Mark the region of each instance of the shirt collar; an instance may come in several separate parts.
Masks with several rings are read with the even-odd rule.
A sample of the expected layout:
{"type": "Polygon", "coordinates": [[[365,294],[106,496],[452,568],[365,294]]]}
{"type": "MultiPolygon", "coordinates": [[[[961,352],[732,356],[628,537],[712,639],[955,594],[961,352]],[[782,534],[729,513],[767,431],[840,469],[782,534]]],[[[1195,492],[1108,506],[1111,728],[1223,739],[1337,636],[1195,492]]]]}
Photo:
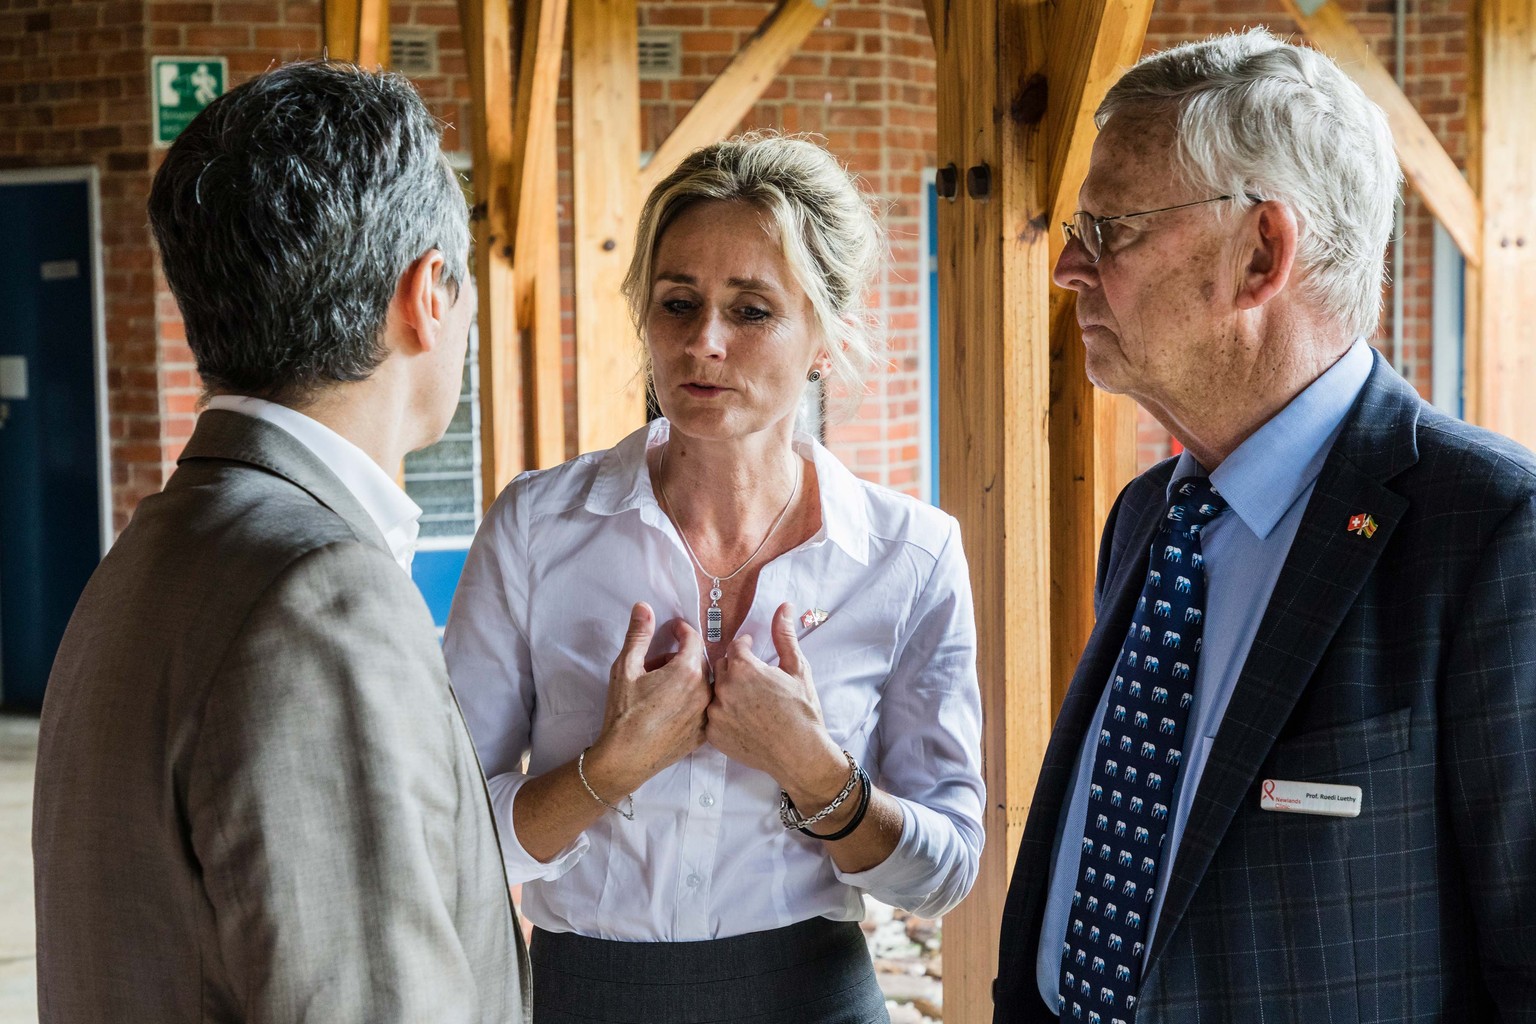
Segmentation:
{"type": "Polygon", "coordinates": [[[219,395],[209,399],[208,408],[235,412],[268,422],[284,430],[307,448],[331,470],[377,525],[397,562],[409,573],[419,528],[421,509],[384,470],[356,445],[318,421],[286,406],[250,396],[219,395]]]}
{"type": "MultiPolygon", "coordinates": [[[[658,418],[599,455],[598,468],[585,502],[585,509],[597,515],[614,515],[634,508],[648,524],[660,528],[665,518],[652,488],[645,455],[652,448],[667,442],[671,426],[665,418],[658,418]]],[[[797,431],[792,442],[796,451],[813,462],[820,493],[822,527],[809,543],[813,544],[830,541],[862,565],[868,563],[869,513],[861,491],[864,484],[822,445],[807,433],[797,431]]]]}
{"type": "MultiPolygon", "coordinates": [[[[1374,363],[1369,344],[1357,339],[1345,355],[1239,446],[1210,476],[1212,484],[1248,528],[1261,540],[1267,537],[1299,496],[1315,481],[1329,452],[1374,363]]],[[[1204,474],[1198,463],[1187,450],[1180,457],[1168,489],[1185,477],[1204,474]]]]}

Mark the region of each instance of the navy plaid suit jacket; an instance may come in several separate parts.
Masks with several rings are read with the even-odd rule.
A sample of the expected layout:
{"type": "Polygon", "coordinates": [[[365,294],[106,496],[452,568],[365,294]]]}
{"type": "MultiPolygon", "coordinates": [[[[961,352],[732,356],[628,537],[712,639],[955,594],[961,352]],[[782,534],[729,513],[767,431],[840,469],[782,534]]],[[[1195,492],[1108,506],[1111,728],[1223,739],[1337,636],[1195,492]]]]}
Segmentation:
{"type": "MultiPolygon", "coordinates": [[[[1325,463],[1219,731],[1187,822],[1146,968],[1137,1022],[1316,1023],[1536,1021],[1536,457],[1511,441],[1438,413],[1377,357],[1375,366],[1325,463]],[[1260,783],[1266,777],[1361,786],[1363,810],[1354,820],[1261,811],[1260,783]],[[1380,527],[1370,539],[1345,529],[1351,514],[1370,512],[1380,527]]],[[[1003,914],[994,1024],[1054,1021],[1036,987],[1035,962],[1053,847],[1079,750],[1131,617],[1173,466],[1169,459],[1126,486],[1105,528],[1096,584],[1097,621],[1059,715],[1046,753],[1003,914]]]]}

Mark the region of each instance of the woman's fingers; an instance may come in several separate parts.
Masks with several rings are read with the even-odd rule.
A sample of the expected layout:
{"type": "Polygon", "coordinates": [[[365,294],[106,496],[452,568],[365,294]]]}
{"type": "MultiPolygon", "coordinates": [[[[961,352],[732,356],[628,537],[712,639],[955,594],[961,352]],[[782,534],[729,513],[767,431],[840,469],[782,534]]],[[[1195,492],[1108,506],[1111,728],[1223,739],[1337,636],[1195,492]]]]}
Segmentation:
{"type": "Polygon", "coordinates": [[[788,674],[800,676],[803,664],[792,606],[788,602],[780,605],[775,614],[772,625],[772,637],[775,648],[779,656],[779,665],[788,674]]]}
{"type": "Polygon", "coordinates": [[[646,672],[645,655],[654,632],[654,613],[646,602],[638,602],[632,608],[628,627],[623,645],[615,663],[615,668],[631,679],[646,672]]]}

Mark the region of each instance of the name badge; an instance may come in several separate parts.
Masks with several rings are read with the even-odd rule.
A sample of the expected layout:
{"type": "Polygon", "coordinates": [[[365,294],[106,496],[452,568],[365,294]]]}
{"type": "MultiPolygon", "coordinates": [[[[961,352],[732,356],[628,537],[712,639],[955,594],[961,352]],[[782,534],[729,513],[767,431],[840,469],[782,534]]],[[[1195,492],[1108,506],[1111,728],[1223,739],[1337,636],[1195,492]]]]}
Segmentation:
{"type": "Polygon", "coordinates": [[[1356,818],[1361,812],[1363,792],[1360,786],[1327,784],[1301,781],[1263,780],[1261,787],[1261,809],[1272,811],[1356,818]]]}

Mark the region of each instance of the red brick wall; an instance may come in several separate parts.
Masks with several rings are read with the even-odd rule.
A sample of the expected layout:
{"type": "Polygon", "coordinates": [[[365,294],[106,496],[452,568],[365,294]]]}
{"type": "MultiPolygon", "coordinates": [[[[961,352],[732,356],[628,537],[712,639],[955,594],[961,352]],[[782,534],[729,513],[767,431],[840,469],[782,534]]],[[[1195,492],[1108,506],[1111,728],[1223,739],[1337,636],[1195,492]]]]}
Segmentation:
{"type": "MultiPolygon", "coordinates": [[[[321,4],[302,0],[215,0],[203,2],[149,2],[147,7],[150,50],[156,55],[215,55],[228,57],[231,88],[283,61],[319,55],[322,45],[321,4]]],[[[456,5],[450,0],[417,0],[391,4],[392,24],[433,29],[439,34],[439,74],[415,81],[432,111],[449,125],[443,145],[450,151],[468,147],[457,127],[468,123],[468,88],[456,5]]],[[[160,471],[168,476],[176,457],[192,430],[200,384],[173,297],[157,271],[156,280],[164,463],[160,471]]],[[[150,153],[150,166],[157,169],[163,150],[150,153]]]]}
{"type": "Polygon", "coordinates": [[[161,487],[161,397],[157,372],[153,256],[143,211],[148,192],[150,115],[143,4],[132,0],[69,3],[58,0],[0,0],[0,168],[94,165],[99,170],[108,372],[113,504],[119,528],[139,499],[161,487]]]}
{"type": "MultiPolygon", "coordinates": [[[[157,56],[225,56],[229,61],[229,89],[281,61],[316,54],[319,44],[320,7],[318,3],[180,0],[146,3],[145,12],[150,54],[157,56]]],[[[159,370],[162,400],[163,475],[168,476],[193,427],[200,384],[177,306],[157,265],[155,279],[159,370]]],[[[148,153],[151,170],[157,169],[165,151],[156,147],[148,153]]]]}
{"type": "MultiPolygon", "coordinates": [[[[119,528],[140,498],[160,487],[192,426],[198,385],[175,306],[157,272],[143,213],[149,182],[162,152],[149,143],[148,63],[151,55],[223,55],[229,59],[232,86],[279,62],[319,52],[319,0],[0,0],[0,167],[96,164],[101,175],[114,503],[119,528]]],[[[863,476],[903,489],[919,491],[923,349],[919,284],[924,265],[919,240],[923,169],[934,165],[936,147],[934,65],[921,0],[839,0],[741,125],[818,133],[881,202],[893,254],[872,299],[888,330],[889,358],[854,421],[830,428],[832,448],[863,476]]],[[[641,0],[641,24],[682,31],[682,73],[672,80],[642,82],[642,146],[655,147],[772,9],[771,0],[641,0]]],[[[1406,23],[1406,89],[1458,162],[1466,153],[1466,0],[1410,0],[1406,23]]],[[[416,80],[431,108],[449,124],[444,146],[461,154],[469,148],[459,129],[471,123],[461,38],[454,0],[397,0],[390,9],[394,25],[433,29],[438,38],[440,73],[416,80]]],[[[1407,206],[1404,344],[1397,358],[1410,380],[1427,392],[1430,372],[1431,223],[1417,197],[1407,206]]],[[[1275,0],[1165,0],[1154,12],[1147,50],[1253,23],[1293,30],[1275,0]]],[[[1355,23],[1391,67],[1392,6],[1382,0],[1344,0],[1355,23]]],[[[570,295],[569,73],[561,93],[560,184],[566,296],[570,295]]],[[[1145,419],[1138,434],[1141,462],[1147,464],[1169,451],[1162,428],[1145,419]]],[[[574,455],[574,364],[567,318],[567,427],[574,455]]],[[[1392,334],[1390,293],[1378,345],[1392,334]]]]}
{"type": "MultiPolygon", "coordinates": [[[[208,55],[228,58],[231,87],[279,62],[317,54],[321,45],[320,4],[298,0],[177,0],[173,2],[63,2],[59,0],[0,0],[0,167],[91,163],[101,168],[114,504],[119,529],[142,497],[161,487],[192,428],[199,385],[178,312],[156,266],[143,212],[151,177],[164,153],[150,144],[149,56],[208,55]]],[[[918,473],[919,306],[917,238],[921,173],[935,148],[933,66],[920,0],[841,0],[741,126],[816,132],[882,202],[894,257],[872,296],[890,331],[890,367],[878,375],[856,422],[832,429],[833,444],[861,473],[891,485],[916,489],[918,473]]],[[[642,84],[644,146],[656,145],[773,8],[767,0],[713,3],[696,0],[653,0],[642,4],[642,24],[683,29],[683,73],[675,80],[642,84]]],[[[459,129],[471,122],[462,43],[454,0],[408,0],[391,5],[392,23],[437,31],[440,73],[416,79],[431,108],[448,123],[445,149],[468,151],[459,129]]],[[[562,101],[562,208],[569,228],[568,83],[562,101]]]]}
{"type": "MultiPolygon", "coordinates": [[[[135,0],[0,0],[0,168],[96,165],[100,178],[113,504],[116,528],[121,529],[141,498],[161,488],[192,428],[199,384],[178,311],[158,269],[144,213],[150,182],[164,151],[151,145],[150,56],[227,56],[232,86],[282,61],[320,52],[320,4],[282,0],[226,0],[146,3],[135,0]]],[[[440,28],[442,75],[418,83],[435,112],[453,125],[463,124],[468,92],[453,0],[421,0],[393,6],[395,22],[440,28]]],[[[458,147],[457,128],[448,131],[447,146],[458,147]]]]}

